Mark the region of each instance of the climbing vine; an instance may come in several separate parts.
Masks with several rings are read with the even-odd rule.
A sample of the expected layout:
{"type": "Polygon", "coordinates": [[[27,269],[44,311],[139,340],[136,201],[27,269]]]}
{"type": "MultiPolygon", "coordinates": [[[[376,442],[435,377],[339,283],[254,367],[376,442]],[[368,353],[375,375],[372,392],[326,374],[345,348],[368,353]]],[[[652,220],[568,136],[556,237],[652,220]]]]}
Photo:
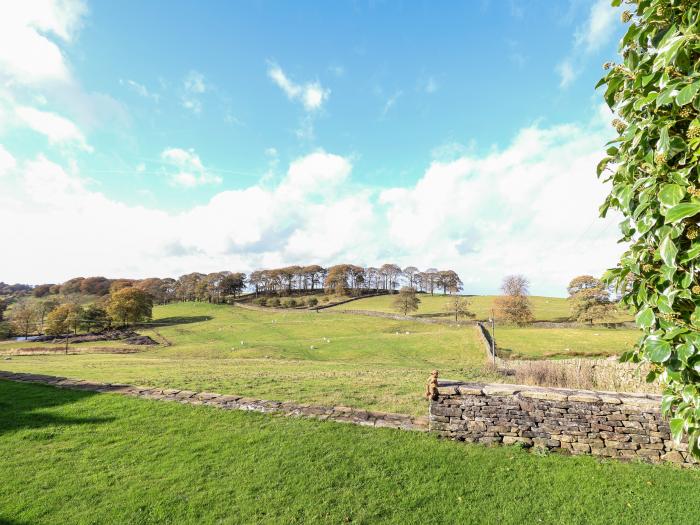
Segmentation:
{"type": "MultiPolygon", "coordinates": [[[[606,279],[616,285],[623,295],[623,302],[635,309],[637,325],[644,331],[636,348],[622,356],[623,360],[652,363],[647,381],[659,380],[664,386],[662,410],[669,418],[672,436],[678,441],[687,433],[690,453],[700,458],[700,231],[700,165],[700,6],[698,0],[627,0],[621,21],[630,25],[620,44],[621,62],[604,64],[607,72],[597,85],[605,88],[604,99],[617,117],[611,122],[619,136],[607,145],[607,155],[598,165],[598,176],[611,183],[612,189],[601,208],[602,217],[611,209],[620,211],[624,219],[620,224],[623,242],[630,244],[617,267],[607,272],[606,279]]],[[[612,6],[620,6],[623,0],[612,0],[612,6]]]]}

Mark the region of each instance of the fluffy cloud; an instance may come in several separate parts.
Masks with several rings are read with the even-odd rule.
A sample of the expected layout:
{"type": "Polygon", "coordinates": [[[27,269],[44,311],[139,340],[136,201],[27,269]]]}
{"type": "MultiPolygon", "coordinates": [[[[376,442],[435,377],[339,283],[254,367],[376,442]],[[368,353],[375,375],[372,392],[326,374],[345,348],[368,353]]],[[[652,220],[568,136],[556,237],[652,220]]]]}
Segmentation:
{"type": "Polygon", "coordinates": [[[275,63],[269,63],[268,75],[278,87],[282,89],[289,99],[294,100],[299,100],[307,111],[314,111],[320,109],[330,95],[330,90],[323,88],[318,81],[310,82],[301,85],[294,82],[287,76],[280,66],[275,63]]]}
{"type": "Polygon", "coordinates": [[[50,0],[24,0],[20,2],[3,2],[0,6],[0,75],[23,84],[54,81],[67,82],[70,78],[69,69],[59,45],[48,36],[51,35],[65,42],[71,41],[80,24],[86,8],[83,2],[78,0],[69,0],[58,2],[50,0]]]}
{"type": "Polygon", "coordinates": [[[186,150],[178,148],[167,148],[161,154],[161,159],[167,164],[176,169],[169,176],[172,183],[175,185],[189,188],[201,185],[210,184],[219,184],[223,181],[221,177],[213,174],[206,170],[197,154],[192,149],[186,150]]]}
{"type": "MultiPolygon", "coordinates": [[[[77,274],[103,274],[114,276],[178,275],[185,272],[233,269],[248,271],[260,267],[307,262],[377,264],[388,262],[454,268],[463,277],[467,293],[495,292],[503,275],[514,272],[529,275],[535,293],[563,294],[569,278],[582,273],[599,274],[614,263],[620,251],[615,218],[599,220],[596,209],[608,190],[595,179],[595,166],[607,136],[602,124],[564,125],[547,128],[533,127],[522,130],[507,148],[484,155],[466,153],[451,161],[434,161],[414,185],[379,191],[354,184],[350,160],[320,150],[293,161],[279,183],[269,188],[258,185],[217,193],[209,202],[178,214],[140,206],[127,206],[90,189],[78,175],[42,157],[24,162],[4,162],[16,189],[0,195],[0,222],[23,225],[10,231],[8,242],[16,248],[4,256],[4,281],[59,281],[77,274]],[[64,254],[46,264],[43,254],[64,254]]],[[[173,148],[163,152],[163,160],[196,178],[207,171],[194,151],[173,148]]],[[[0,148],[0,165],[10,155],[0,148]]]]}
{"type": "Polygon", "coordinates": [[[21,121],[33,130],[46,136],[51,144],[66,145],[76,145],[80,148],[86,151],[92,152],[92,147],[87,144],[84,136],[78,127],[70,120],[54,113],[41,111],[31,107],[20,106],[15,108],[15,112],[21,121]]]}
{"type": "Polygon", "coordinates": [[[0,177],[6,174],[16,166],[16,162],[13,156],[0,144],[0,177]]]}

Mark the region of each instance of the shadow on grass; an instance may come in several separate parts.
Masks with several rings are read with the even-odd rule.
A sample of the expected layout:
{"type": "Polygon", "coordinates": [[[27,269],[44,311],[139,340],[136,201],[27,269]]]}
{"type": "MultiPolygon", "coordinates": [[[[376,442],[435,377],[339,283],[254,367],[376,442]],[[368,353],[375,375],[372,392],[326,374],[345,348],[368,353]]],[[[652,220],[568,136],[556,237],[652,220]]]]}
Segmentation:
{"type": "Polygon", "coordinates": [[[189,324],[207,321],[211,320],[214,318],[211,316],[202,315],[204,316],[176,316],[157,319],[143,327],[147,328],[152,325],[157,326],[170,326],[182,324],[189,324]]]}
{"type": "MultiPolygon", "coordinates": [[[[0,380],[0,435],[23,429],[44,429],[48,430],[52,427],[71,425],[108,423],[114,421],[115,417],[95,417],[79,418],[65,417],[52,414],[47,410],[64,405],[74,403],[98,394],[92,392],[65,390],[47,386],[28,383],[17,383],[10,381],[0,380]]],[[[36,434],[37,440],[46,439],[46,434],[36,434]]]]}

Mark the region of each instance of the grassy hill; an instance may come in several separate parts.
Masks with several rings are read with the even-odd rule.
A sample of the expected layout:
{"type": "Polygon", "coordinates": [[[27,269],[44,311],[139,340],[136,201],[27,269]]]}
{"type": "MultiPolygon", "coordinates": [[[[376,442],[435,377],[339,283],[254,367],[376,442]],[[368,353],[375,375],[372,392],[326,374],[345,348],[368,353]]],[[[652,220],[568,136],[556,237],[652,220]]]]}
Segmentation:
{"type": "MultiPolygon", "coordinates": [[[[172,346],[141,348],[138,354],[107,354],[12,356],[12,360],[0,362],[2,369],[52,374],[109,382],[118,382],[240,394],[261,398],[351,406],[421,415],[426,411],[422,390],[429,371],[437,367],[444,377],[487,381],[504,380],[485,369],[484,349],[472,326],[459,327],[330,312],[286,311],[281,313],[202,303],[178,303],[154,308],[154,325],[141,331],[159,341],[168,340],[172,346]]],[[[519,356],[572,355],[571,351],[583,354],[605,355],[621,353],[629,344],[628,338],[637,331],[510,328],[497,328],[498,345],[519,356]]],[[[31,342],[21,343],[0,341],[0,354],[13,348],[50,346],[31,342]]],[[[78,344],[78,348],[125,346],[121,341],[78,344]]]]}
{"type": "MultiPolygon", "coordinates": [[[[512,447],[489,448],[440,440],[426,434],[233,411],[55,389],[50,387],[0,381],[0,456],[3,481],[0,485],[0,523],[26,524],[153,523],[203,524],[224,523],[487,523],[648,524],[677,522],[679,494],[692,494],[700,481],[700,471],[613,461],[603,462],[591,457],[537,456],[512,447]]],[[[692,516],[700,512],[699,498],[684,498],[683,515],[692,516]]]]}
{"type": "MultiPolygon", "coordinates": [[[[472,327],[457,327],[352,315],[295,311],[279,313],[203,303],[179,303],[154,308],[155,333],[148,329],[140,331],[157,339],[166,338],[172,345],[127,355],[13,356],[11,361],[0,362],[2,369],[45,373],[106,381],[235,393],[261,398],[353,406],[424,415],[423,385],[431,369],[439,368],[445,376],[496,379],[481,372],[484,352],[472,327]]],[[[1,342],[0,351],[20,346],[41,346],[36,343],[1,342]]]]}
{"type": "MultiPolygon", "coordinates": [[[[557,322],[569,320],[570,312],[570,306],[568,300],[564,298],[537,296],[530,296],[535,320],[540,321],[552,321],[557,322]]],[[[330,310],[361,310],[396,313],[396,311],[392,305],[395,296],[390,295],[360,299],[346,304],[331,307],[330,310]]],[[[437,317],[450,317],[445,308],[450,296],[439,295],[419,294],[421,302],[418,311],[413,314],[414,316],[437,317]]],[[[494,300],[498,296],[464,296],[464,297],[471,303],[471,309],[476,315],[476,319],[483,320],[491,318],[494,300]]],[[[633,319],[623,312],[616,317],[615,321],[625,321],[633,319]]]]}

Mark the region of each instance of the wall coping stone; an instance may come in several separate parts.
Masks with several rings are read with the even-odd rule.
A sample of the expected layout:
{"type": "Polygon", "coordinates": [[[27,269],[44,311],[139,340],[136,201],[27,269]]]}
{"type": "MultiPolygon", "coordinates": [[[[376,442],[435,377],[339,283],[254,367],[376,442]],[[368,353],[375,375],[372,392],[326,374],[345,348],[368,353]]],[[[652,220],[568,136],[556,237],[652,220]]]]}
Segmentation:
{"type": "Polygon", "coordinates": [[[584,403],[604,403],[618,405],[622,404],[647,410],[660,410],[662,395],[642,393],[630,393],[547,387],[501,383],[482,383],[460,382],[452,380],[438,380],[438,391],[440,396],[454,395],[469,396],[516,396],[526,398],[557,401],[564,401],[584,403]]]}

